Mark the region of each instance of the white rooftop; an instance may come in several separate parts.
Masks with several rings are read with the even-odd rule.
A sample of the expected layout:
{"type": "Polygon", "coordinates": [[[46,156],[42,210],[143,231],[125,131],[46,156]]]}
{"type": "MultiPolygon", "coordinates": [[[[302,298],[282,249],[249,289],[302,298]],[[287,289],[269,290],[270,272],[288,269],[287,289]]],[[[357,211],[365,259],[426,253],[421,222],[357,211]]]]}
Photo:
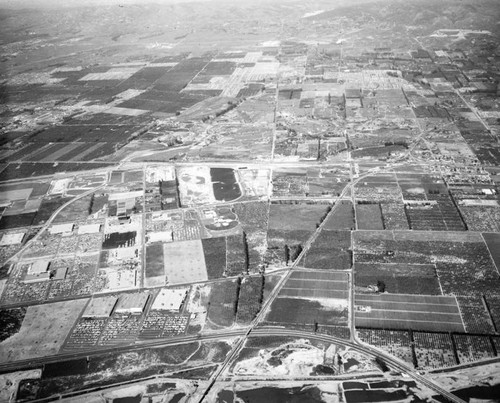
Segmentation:
{"type": "Polygon", "coordinates": [[[4,234],[0,242],[0,246],[12,245],[21,244],[23,239],[25,235],[24,231],[23,233],[18,233],[4,234]]]}
{"type": "Polygon", "coordinates": [[[171,230],[169,231],[153,232],[148,234],[149,242],[172,242],[172,232],[171,230]]]}
{"type": "Polygon", "coordinates": [[[181,308],[182,303],[186,296],[189,289],[187,286],[182,288],[168,289],[161,289],[154,301],[152,305],[151,309],[156,310],[173,310],[177,311],[181,308]]]}
{"type": "Polygon", "coordinates": [[[98,224],[94,224],[80,225],[78,229],[78,234],[89,234],[96,233],[100,232],[101,224],[97,223],[98,224]]]}
{"type": "Polygon", "coordinates": [[[28,270],[28,274],[30,274],[34,275],[47,272],[49,265],[50,261],[46,260],[39,260],[34,262],[33,262],[29,269],[28,270]]]}
{"type": "Polygon", "coordinates": [[[50,227],[49,231],[52,234],[57,234],[70,233],[72,232],[74,227],[74,223],[68,223],[64,224],[57,224],[50,227]]]}

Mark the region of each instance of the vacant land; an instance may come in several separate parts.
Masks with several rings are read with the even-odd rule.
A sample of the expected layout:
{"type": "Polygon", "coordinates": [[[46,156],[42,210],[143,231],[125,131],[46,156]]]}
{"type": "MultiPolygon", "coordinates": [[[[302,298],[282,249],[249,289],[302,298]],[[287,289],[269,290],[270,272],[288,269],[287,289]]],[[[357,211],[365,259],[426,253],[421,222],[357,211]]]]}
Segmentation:
{"type": "Polygon", "coordinates": [[[165,271],[167,278],[167,283],[172,285],[204,281],[208,280],[202,244],[200,240],[192,240],[186,241],[164,244],[164,253],[165,271]]]}
{"type": "Polygon", "coordinates": [[[50,304],[31,306],[27,309],[26,315],[23,321],[21,328],[18,333],[0,343],[0,361],[5,362],[41,357],[58,353],[63,344],[65,339],[87,303],[88,299],[59,302],[50,304]]]}
{"type": "Polygon", "coordinates": [[[269,213],[269,228],[272,229],[284,231],[303,230],[308,230],[312,231],[316,229],[317,224],[319,224],[321,220],[328,212],[328,205],[314,204],[279,204],[271,203],[269,213]]]}
{"type": "Polygon", "coordinates": [[[356,218],[357,228],[361,230],[383,230],[384,226],[381,208],[379,204],[356,204],[356,218]]]}

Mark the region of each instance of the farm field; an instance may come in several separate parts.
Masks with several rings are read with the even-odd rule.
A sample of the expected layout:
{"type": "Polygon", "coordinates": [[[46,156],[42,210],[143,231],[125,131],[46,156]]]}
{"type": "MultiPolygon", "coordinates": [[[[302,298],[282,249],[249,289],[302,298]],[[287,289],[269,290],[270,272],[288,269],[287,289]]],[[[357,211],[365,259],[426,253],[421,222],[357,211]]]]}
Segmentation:
{"type": "Polygon", "coordinates": [[[370,327],[384,329],[411,329],[429,331],[449,331],[464,332],[464,328],[455,297],[436,296],[400,295],[387,294],[369,295],[362,295],[356,294],[355,299],[356,310],[355,315],[355,322],[357,327],[370,327]]]}
{"type": "Polygon", "coordinates": [[[204,281],[208,280],[208,278],[202,244],[200,240],[194,240],[171,243],[166,243],[163,247],[165,271],[167,278],[167,284],[172,285],[204,281]]]}
{"type": "Polygon", "coordinates": [[[325,298],[348,299],[348,279],[347,274],[335,272],[318,272],[294,271],[280,292],[279,297],[318,298],[325,298]]]}
{"type": "Polygon", "coordinates": [[[301,271],[295,270],[292,274],[271,306],[271,310],[266,317],[266,321],[273,323],[283,323],[343,326],[347,325],[348,309],[348,278],[345,273],[333,272],[323,272],[301,271]]]}
{"type": "Polygon", "coordinates": [[[144,273],[145,277],[145,282],[146,286],[164,285],[165,283],[164,248],[163,244],[157,242],[157,244],[146,245],[146,265],[144,273]]]}
{"type": "Polygon", "coordinates": [[[0,402],[73,401],[82,403],[287,402],[326,403],[420,402],[453,400],[450,393],[465,401],[494,401],[500,394],[500,39],[499,10],[493,0],[394,1],[390,0],[154,1],[91,0],[59,6],[55,0],[4,0],[0,15],[0,402]]]}
{"type": "Polygon", "coordinates": [[[326,215],[330,207],[322,204],[315,205],[303,204],[283,204],[271,203],[269,211],[269,221],[267,235],[267,246],[266,261],[275,265],[287,264],[294,261],[302,249],[302,247],[312,234],[316,227],[326,215]]]}
{"type": "Polygon", "coordinates": [[[327,219],[323,228],[327,230],[351,230],[355,228],[355,223],[354,210],[351,202],[342,200],[333,207],[335,211],[327,219]]]}
{"type": "Polygon", "coordinates": [[[361,328],[357,328],[358,336],[363,342],[373,345],[379,348],[411,365],[413,364],[410,336],[408,331],[400,330],[369,329],[361,328]]]}
{"type": "Polygon", "coordinates": [[[334,270],[347,270],[351,268],[352,261],[351,242],[351,232],[344,230],[331,230],[323,229],[310,248],[304,256],[299,265],[303,267],[315,269],[334,270]]]}
{"type": "Polygon", "coordinates": [[[356,206],[356,215],[357,229],[362,230],[384,230],[384,224],[382,216],[382,212],[381,208],[379,204],[361,204],[357,203],[356,206]]]}
{"type": "Polygon", "coordinates": [[[270,204],[268,227],[269,229],[285,231],[304,230],[312,231],[316,229],[316,225],[320,223],[322,218],[327,214],[329,207],[328,205],[318,204],[291,204],[286,203],[280,204],[274,202],[270,204]]]}
{"type": "MultiPolygon", "coordinates": [[[[355,279],[355,285],[359,287],[367,287],[371,285],[376,285],[380,281],[384,283],[384,291],[393,294],[410,294],[433,295],[441,295],[440,285],[435,266],[430,264],[424,264],[420,265],[399,263],[355,263],[354,267],[355,279]]],[[[362,288],[357,291],[363,292],[362,288]]]]}
{"type": "Polygon", "coordinates": [[[496,266],[497,270],[500,270],[500,234],[494,233],[483,233],[482,235],[485,241],[492,258],[496,266]]]}
{"type": "Polygon", "coordinates": [[[456,365],[457,362],[455,358],[453,343],[450,334],[440,333],[435,333],[413,332],[414,346],[417,363],[418,368],[438,368],[456,365]]]}
{"type": "Polygon", "coordinates": [[[209,299],[207,315],[207,325],[213,329],[217,329],[232,326],[236,319],[237,305],[240,283],[239,285],[239,280],[226,280],[228,281],[219,282],[214,284],[211,289],[209,299]]]}

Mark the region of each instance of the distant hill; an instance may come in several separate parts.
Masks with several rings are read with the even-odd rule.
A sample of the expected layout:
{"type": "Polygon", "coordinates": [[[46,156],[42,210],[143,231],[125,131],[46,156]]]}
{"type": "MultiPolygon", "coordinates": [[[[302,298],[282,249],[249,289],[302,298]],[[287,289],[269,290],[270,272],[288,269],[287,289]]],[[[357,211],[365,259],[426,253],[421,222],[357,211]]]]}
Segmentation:
{"type": "Polygon", "coordinates": [[[338,7],[315,16],[309,18],[317,21],[343,17],[354,19],[364,16],[373,18],[376,22],[391,22],[408,26],[420,26],[430,31],[437,29],[459,28],[463,29],[478,28],[494,31],[499,31],[500,11],[498,0],[417,0],[413,1],[401,0],[392,0],[390,1],[378,1],[360,5],[338,7]]]}

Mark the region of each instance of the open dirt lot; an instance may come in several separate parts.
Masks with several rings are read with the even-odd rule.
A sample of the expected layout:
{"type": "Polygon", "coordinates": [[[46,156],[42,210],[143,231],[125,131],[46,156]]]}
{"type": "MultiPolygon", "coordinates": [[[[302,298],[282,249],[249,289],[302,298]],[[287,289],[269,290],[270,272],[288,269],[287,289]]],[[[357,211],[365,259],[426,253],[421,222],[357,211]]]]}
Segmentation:
{"type": "Polygon", "coordinates": [[[67,335],[88,301],[86,298],[81,300],[67,301],[29,307],[19,332],[11,337],[7,339],[0,344],[0,362],[8,362],[34,358],[56,354],[62,346],[67,335]]]}
{"type": "Polygon", "coordinates": [[[165,272],[167,276],[167,283],[171,285],[195,282],[208,280],[203,249],[201,240],[191,240],[182,242],[168,243],[164,244],[164,250],[165,272]]]}

